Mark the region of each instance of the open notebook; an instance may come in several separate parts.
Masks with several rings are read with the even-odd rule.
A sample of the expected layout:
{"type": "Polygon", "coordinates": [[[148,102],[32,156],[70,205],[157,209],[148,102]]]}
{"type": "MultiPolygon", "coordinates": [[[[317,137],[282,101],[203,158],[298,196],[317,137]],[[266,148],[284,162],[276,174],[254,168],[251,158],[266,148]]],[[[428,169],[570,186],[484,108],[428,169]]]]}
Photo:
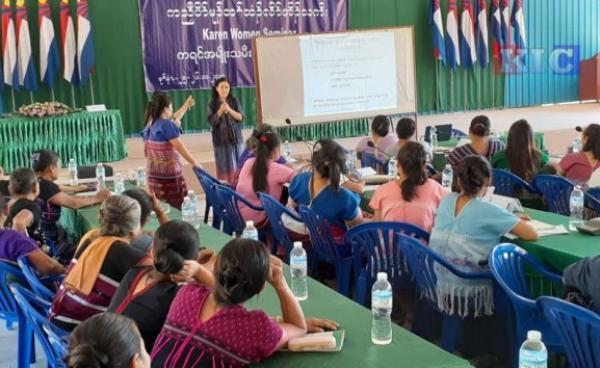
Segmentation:
{"type": "Polygon", "coordinates": [[[300,338],[296,338],[289,341],[287,347],[280,349],[280,351],[303,352],[340,352],[342,349],[345,337],[345,330],[339,330],[335,331],[308,334],[305,336],[300,338]]]}

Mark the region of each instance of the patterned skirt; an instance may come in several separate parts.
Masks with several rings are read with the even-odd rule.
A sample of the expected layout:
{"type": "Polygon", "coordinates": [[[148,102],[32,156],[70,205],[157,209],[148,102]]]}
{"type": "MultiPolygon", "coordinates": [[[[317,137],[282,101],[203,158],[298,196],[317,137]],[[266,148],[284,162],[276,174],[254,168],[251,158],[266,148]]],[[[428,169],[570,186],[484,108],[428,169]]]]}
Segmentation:
{"type": "Polygon", "coordinates": [[[228,144],[230,145],[218,146],[214,146],[214,151],[217,175],[217,178],[226,182],[232,185],[235,183],[236,171],[239,158],[243,150],[243,145],[238,145],[228,144]]]}
{"type": "Polygon", "coordinates": [[[174,148],[169,142],[163,142],[145,141],[145,154],[147,161],[147,165],[148,185],[150,192],[154,193],[158,199],[166,201],[174,208],[180,209],[184,198],[187,194],[187,187],[183,175],[182,165],[179,159],[179,155],[174,148]]]}

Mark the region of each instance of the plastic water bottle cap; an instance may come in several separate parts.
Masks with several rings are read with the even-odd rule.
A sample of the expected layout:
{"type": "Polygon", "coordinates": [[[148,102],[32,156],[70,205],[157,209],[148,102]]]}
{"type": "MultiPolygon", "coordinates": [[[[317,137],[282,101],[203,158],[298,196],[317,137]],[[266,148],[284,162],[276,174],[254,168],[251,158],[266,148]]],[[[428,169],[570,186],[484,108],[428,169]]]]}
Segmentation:
{"type": "Polygon", "coordinates": [[[247,221],[246,223],[246,227],[254,227],[254,222],[252,221],[247,221]]]}
{"type": "Polygon", "coordinates": [[[527,332],[527,339],[532,340],[541,341],[542,337],[541,331],[531,330],[527,332]]]}
{"type": "Polygon", "coordinates": [[[387,273],[383,272],[379,272],[381,273],[377,273],[377,281],[387,281],[388,279],[387,273]]]}
{"type": "Polygon", "coordinates": [[[301,248],[303,247],[302,242],[294,242],[293,244],[294,248],[301,248]]]}

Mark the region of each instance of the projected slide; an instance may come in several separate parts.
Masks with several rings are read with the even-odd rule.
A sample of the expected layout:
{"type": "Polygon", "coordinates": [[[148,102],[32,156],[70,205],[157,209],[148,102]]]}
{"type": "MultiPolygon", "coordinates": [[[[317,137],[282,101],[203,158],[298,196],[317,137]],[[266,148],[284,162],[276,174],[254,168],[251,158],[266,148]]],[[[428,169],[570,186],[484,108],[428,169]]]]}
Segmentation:
{"type": "Polygon", "coordinates": [[[396,59],[394,34],[390,32],[371,32],[369,33],[339,34],[323,35],[318,37],[300,36],[300,42],[303,76],[304,98],[304,115],[309,116],[389,109],[396,109],[398,104],[396,89],[396,59]]]}

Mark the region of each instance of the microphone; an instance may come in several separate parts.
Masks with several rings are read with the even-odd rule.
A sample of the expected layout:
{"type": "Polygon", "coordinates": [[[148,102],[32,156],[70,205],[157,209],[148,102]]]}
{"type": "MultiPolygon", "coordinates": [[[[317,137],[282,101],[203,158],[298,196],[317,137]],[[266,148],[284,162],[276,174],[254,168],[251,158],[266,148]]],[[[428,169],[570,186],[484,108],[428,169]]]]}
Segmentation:
{"type": "Polygon", "coordinates": [[[574,129],[578,132],[582,132],[585,130],[580,126],[578,126],[574,129]]]}
{"type": "Polygon", "coordinates": [[[371,141],[368,141],[367,144],[368,147],[372,148],[386,156],[389,159],[394,158],[393,156],[388,154],[375,145],[375,143],[371,141]]]}
{"type": "Polygon", "coordinates": [[[287,119],[286,117],[285,122],[288,126],[291,126],[291,120],[288,118],[287,119]]]}

